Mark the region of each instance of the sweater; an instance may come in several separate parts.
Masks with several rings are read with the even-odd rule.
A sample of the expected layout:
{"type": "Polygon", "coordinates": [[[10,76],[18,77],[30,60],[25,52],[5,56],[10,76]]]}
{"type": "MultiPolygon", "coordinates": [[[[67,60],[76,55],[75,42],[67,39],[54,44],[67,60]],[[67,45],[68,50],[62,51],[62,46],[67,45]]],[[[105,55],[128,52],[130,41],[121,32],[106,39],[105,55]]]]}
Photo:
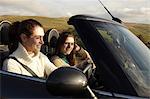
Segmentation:
{"type": "MultiPolygon", "coordinates": [[[[39,52],[33,57],[30,56],[27,51],[23,46],[21,43],[19,43],[18,48],[11,54],[8,56],[15,57],[19,60],[17,61],[19,61],[23,64],[27,66],[29,67],[27,68],[30,68],[38,77],[43,78],[47,76],[53,71],[58,68],[55,65],[49,61],[48,57],[43,54],[40,52],[39,52]]],[[[6,59],[3,64],[3,68],[2,68],[3,70],[11,72],[20,74],[29,76],[33,76],[32,74],[27,71],[23,66],[22,68],[22,65],[15,60],[10,58],[8,59],[6,59]]]]}

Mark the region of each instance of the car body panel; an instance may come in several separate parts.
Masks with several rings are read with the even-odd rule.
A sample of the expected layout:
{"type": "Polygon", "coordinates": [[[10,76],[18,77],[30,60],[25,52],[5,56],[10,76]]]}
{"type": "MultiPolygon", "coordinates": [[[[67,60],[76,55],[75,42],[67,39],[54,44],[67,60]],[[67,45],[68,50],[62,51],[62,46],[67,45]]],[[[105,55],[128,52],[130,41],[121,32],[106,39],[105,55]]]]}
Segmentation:
{"type": "Polygon", "coordinates": [[[21,97],[28,98],[45,98],[52,97],[52,95],[47,91],[46,86],[46,80],[44,80],[37,78],[30,77],[17,74],[7,72],[3,71],[0,71],[1,75],[1,95],[2,97],[13,98],[17,98],[21,97]]]}

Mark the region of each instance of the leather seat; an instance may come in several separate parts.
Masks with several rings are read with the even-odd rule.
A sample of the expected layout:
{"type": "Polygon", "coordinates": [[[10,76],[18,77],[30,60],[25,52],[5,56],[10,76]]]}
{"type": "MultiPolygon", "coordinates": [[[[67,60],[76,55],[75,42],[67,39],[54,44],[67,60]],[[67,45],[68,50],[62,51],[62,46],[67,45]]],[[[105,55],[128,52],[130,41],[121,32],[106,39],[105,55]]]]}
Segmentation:
{"type": "Polygon", "coordinates": [[[2,21],[0,23],[0,68],[2,68],[2,65],[5,58],[8,57],[9,53],[8,45],[9,43],[9,29],[11,25],[11,22],[10,22],[6,20],[2,21]]]}
{"type": "Polygon", "coordinates": [[[44,38],[44,43],[42,47],[41,51],[50,58],[53,54],[54,56],[56,46],[57,40],[59,36],[59,32],[55,29],[49,29],[44,36],[43,40],[44,38]]]}

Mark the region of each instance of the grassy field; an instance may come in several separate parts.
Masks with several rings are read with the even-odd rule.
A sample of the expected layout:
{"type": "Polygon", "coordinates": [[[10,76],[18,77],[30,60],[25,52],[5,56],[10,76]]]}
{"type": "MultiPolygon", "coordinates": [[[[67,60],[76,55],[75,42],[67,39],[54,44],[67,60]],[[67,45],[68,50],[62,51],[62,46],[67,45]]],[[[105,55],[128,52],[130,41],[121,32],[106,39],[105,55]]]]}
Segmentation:
{"type": "Polygon", "coordinates": [[[68,19],[66,18],[51,18],[45,17],[31,16],[0,16],[0,21],[3,20],[7,20],[12,22],[19,21],[27,19],[34,19],[38,21],[44,26],[46,32],[48,29],[55,28],[59,30],[64,30],[69,28],[66,20],[68,19]]]}
{"type": "Polygon", "coordinates": [[[125,24],[129,29],[131,31],[137,36],[150,48],[150,24],[143,24],[129,23],[125,23],[125,24]]]}
{"type": "Polygon", "coordinates": [[[150,42],[150,24],[141,24],[129,23],[124,24],[130,29],[128,30],[131,30],[134,34],[138,36],[142,35],[145,41],[146,42],[150,42]]]}
{"type": "MultiPolygon", "coordinates": [[[[30,16],[8,16],[4,15],[6,16],[0,16],[0,21],[5,20],[11,21],[12,22],[19,21],[27,19],[34,19],[38,21],[44,26],[46,32],[48,29],[55,28],[60,31],[65,30],[71,29],[72,27],[67,24],[67,22],[68,18],[50,18],[46,17],[30,16]]],[[[125,23],[125,24],[129,29],[131,31],[136,35],[149,47],[150,47],[150,24],[145,24],[129,23],[125,23]]]]}

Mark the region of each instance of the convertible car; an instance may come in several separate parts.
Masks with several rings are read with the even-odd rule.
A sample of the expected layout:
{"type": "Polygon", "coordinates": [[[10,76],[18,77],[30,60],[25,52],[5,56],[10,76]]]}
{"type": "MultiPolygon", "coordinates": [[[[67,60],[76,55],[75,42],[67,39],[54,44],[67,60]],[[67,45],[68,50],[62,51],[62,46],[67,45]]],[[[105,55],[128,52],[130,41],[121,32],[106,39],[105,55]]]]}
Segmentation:
{"type": "Polygon", "coordinates": [[[1,15],[7,15],[5,16],[1,16],[0,25],[0,98],[4,99],[15,98],[21,99],[26,98],[38,98],[45,99],[43,98],[58,99],[78,99],[76,98],[85,99],[114,98],[140,99],[144,99],[150,98],[150,49],[138,38],[134,34],[129,31],[127,27],[123,25],[121,20],[117,18],[112,16],[108,9],[104,6],[100,0],[46,0],[40,0],[40,4],[37,0],[31,0],[13,1],[2,0],[1,5],[1,15]],[[9,39],[9,28],[13,22],[23,20],[28,18],[32,18],[38,21],[43,25],[46,33],[44,37],[44,44],[42,47],[41,51],[50,58],[55,50],[55,45],[59,36],[59,32],[66,31],[66,30],[72,32],[76,35],[77,39],[77,43],[83,47],[89,54],[94,62],[89,62],[84,70],[80,70],[76,68],[68,67],[62,67],[57,69],[51,73],[47,79],[43,79],[39,78],[22,75],[2,70],[3,63],[4,59],[8,57],[10,50],[8,46],[11,42],[9,39]],[[106,10],[111,16],[113,20],[107,20],[108,18],[103,12],[99,5],[98,1],[99,1],[106,10]],[[96,16],[103,15],[104,19],[96,16]],[[21,16],[7,16],[10,15],[15,15],[23,15],[21,16]],[[94,64],[96,68],[92,68],[94,64]],[[78,1],[83,1],[79,4],[78,1]],[[36,15],[32,17],[32,15],[36,15]]]}
{"type": "MultiPolygon", "coordinates": [[[[63,99],[68,98],[72,99],[77,98],[94,98],[92,99],[101,98],[132,98],[137,99],[146,98],[150,98],[150,51],[148,47],[147,47],[132,33],[123,25],[117,22],[109,20],[104,19],[97,17],[85,15],[77,15],[70,17],[68,21],[68,25],[74,28],[74,30],[80,38],[84,47],[89,53],[96,67],[94,70],[91,70],[92,63],[87,64],[87,68],[84,72],[80,70],[73,68],[69,67],[65,68],[60,68],[51,73],[47,79],[43,79],[26,76],[13,73],[1,70],[0,71],[0,97],[3,98],[44,98],[63,99]]],[[[7,21],[2,21],[0,25],[1,45],[2,49],[0,54],[1,60],[0,64],[2,68],[2,63],[4,59],[8,56],[10,50],[6,50],[7,48],[7,35],[9,27],[11,23],[7,21]]],[[[51,42],[48,37],[50,37],[57,40],[57,33],[49,33],[45,40],[45,46],[51,42]]],[[[42,47],[47,49],[42,49],[43,53],[49,53],[50,49],[49,47],[42,47]]],[[[50,44],[50,47],[54,47],[52,45],[50,44]]]]}

